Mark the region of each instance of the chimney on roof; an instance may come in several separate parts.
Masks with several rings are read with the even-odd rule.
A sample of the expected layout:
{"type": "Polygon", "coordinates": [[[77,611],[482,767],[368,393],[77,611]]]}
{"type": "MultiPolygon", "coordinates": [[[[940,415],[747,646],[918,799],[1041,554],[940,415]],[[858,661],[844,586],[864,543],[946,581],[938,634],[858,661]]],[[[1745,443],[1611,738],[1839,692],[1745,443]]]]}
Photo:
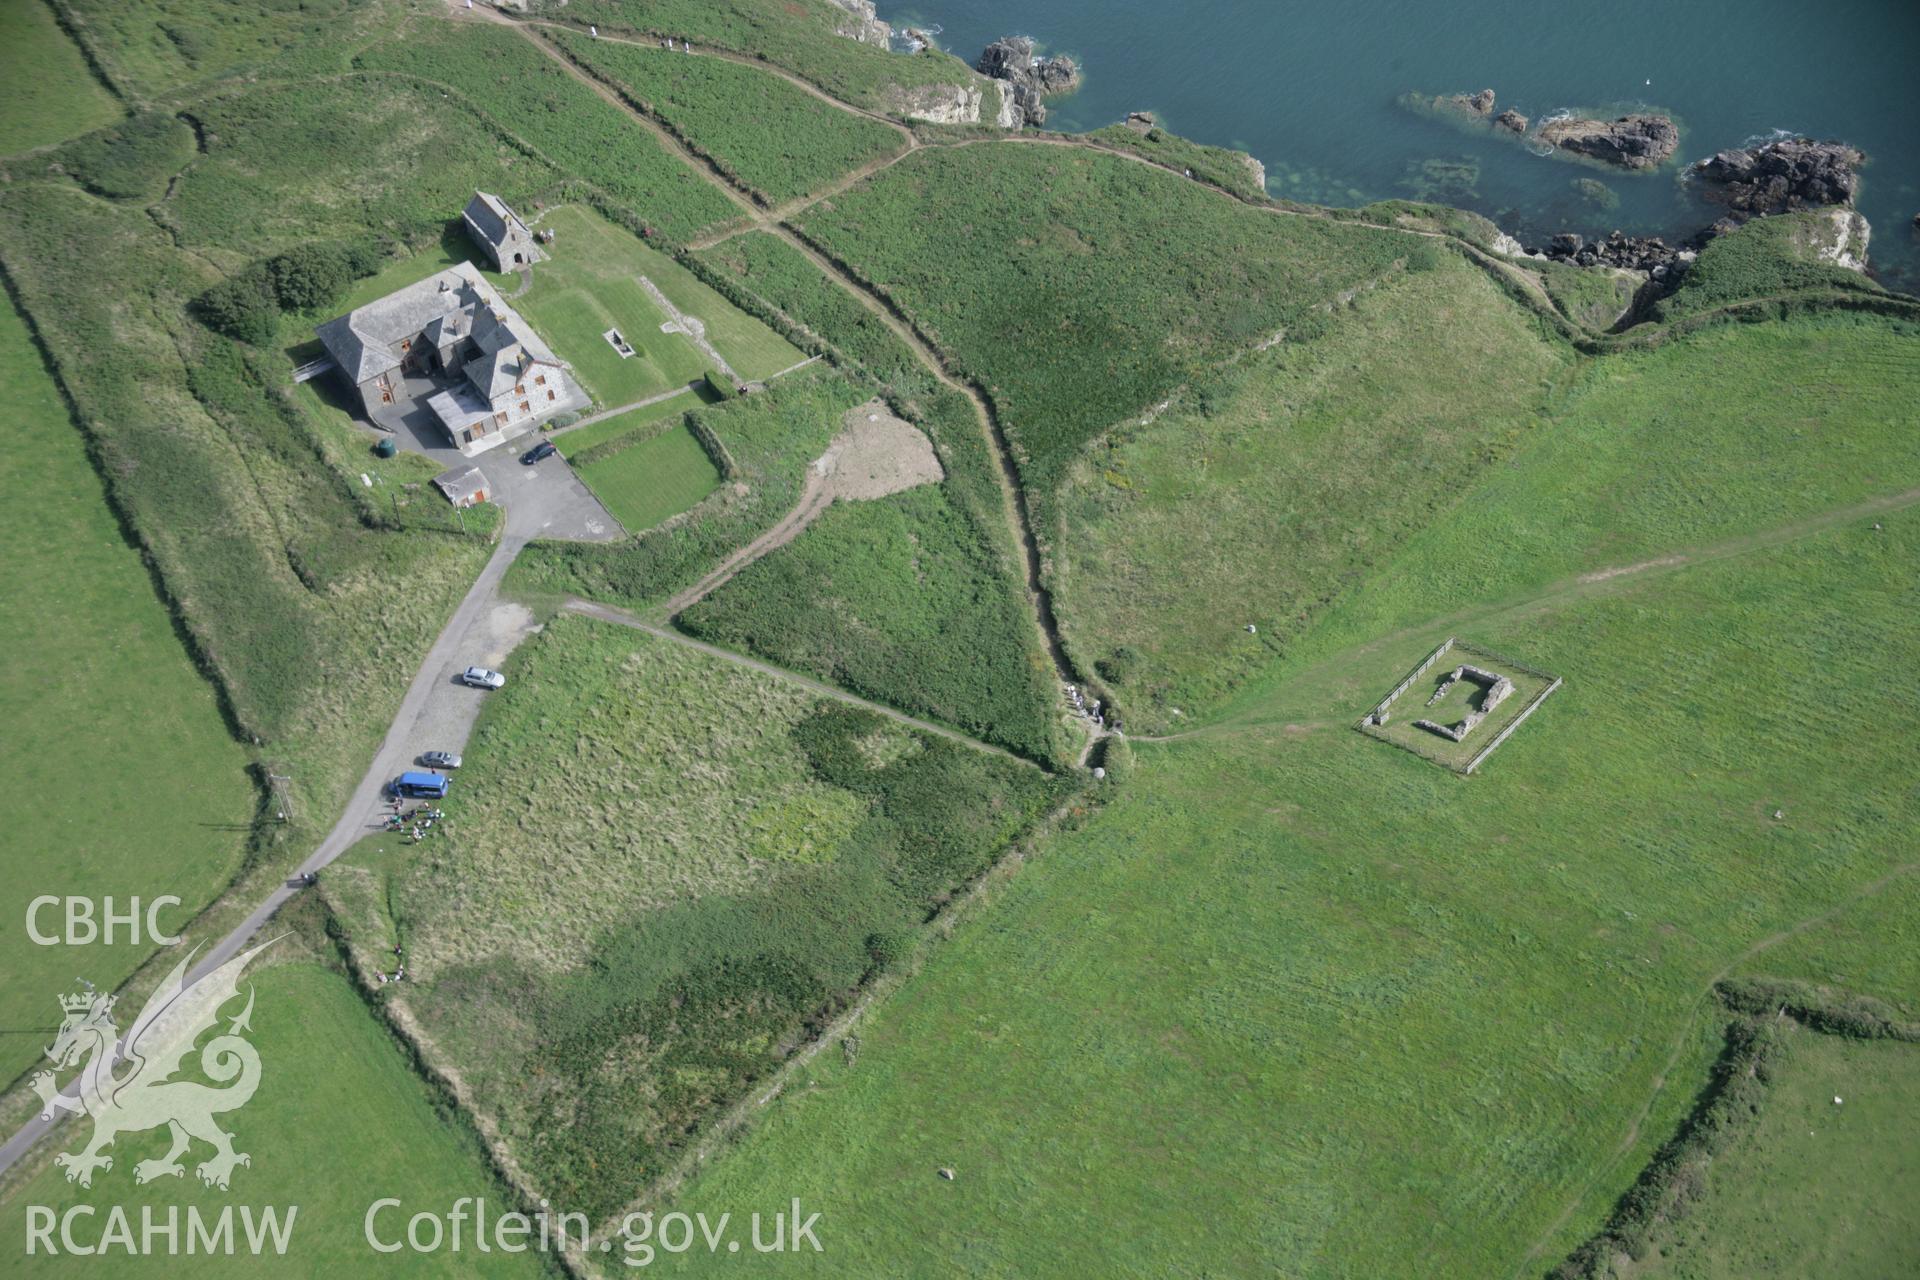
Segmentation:
{"type": "Polygon", "coordinates": [[[446,292],[451,290],[451,282],[443,277],[439,282],[439,292],[446,292]]]}

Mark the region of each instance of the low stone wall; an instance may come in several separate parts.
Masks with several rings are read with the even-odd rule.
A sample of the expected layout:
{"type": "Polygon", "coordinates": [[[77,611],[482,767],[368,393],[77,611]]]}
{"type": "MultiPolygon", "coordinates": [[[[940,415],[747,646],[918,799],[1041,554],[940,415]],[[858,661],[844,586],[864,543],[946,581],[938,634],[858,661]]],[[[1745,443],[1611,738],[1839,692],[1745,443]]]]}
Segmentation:
{"type": "Polygon", "coordinates": [[[1455,637],[1450,637],[1444,641],[1403,679],[1368,715],[1367,722],[1374,724],[1386,724],[1389,706],[1455,645],[1455,637]]]}
{"type": "Polygon", "coordinates": [[[1468,762],[1462,772],[1472,774],[1544,701],[1554,691],[1561,686],[1562,680],[1557,677],[1535,698],[1485,747],[1468,762]]]}

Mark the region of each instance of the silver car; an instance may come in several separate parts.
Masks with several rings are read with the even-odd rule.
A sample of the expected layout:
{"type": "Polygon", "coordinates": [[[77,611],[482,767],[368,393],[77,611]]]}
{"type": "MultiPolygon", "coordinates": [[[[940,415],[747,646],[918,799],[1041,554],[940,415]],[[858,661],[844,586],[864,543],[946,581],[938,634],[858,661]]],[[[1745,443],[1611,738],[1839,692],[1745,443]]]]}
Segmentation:
{"type": "Polygon", "coordinates": [[[438,769],[455,770],[461,768],[462,758],[458,753],[443,751],[432,751],[423,754],[420,758],[420,763],[430,768],[438,769]]]}
{"type": "Polygon", "coordinates": [[[466,669],[461,678],[463,683],[471,687],[492,690],[496,690],[504,686],[505,678],[502,674],[482,667],[474,666],[466,669]]]}

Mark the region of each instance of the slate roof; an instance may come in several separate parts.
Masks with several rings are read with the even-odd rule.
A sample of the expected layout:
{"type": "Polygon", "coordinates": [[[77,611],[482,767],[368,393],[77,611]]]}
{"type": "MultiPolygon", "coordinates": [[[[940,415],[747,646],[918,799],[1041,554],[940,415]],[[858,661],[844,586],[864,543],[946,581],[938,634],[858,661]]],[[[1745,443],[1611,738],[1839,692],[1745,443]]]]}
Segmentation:
{"type": "Polygon", "coordinates": [[[511,231],[516,229],[524,236],[529,234],[525,225],[497,196],[477,190],[462,214],[468,225],[489,244],[497,248],[506,241],[511,231]]]}
{"type": "Polygon", "coordinates": [[[452,468],[436,477],[433,482],[455,505],[462,505],[476,494],[484,492],[486,487],[486,477],[477,465],[469,464],[452,468]]]}
{"type": "Polygon", "coordinates": [[[402,357],[392,349],[399,341],[421,334],[432,322],[466,310],[489,312],[500,303],[492,290],[472,264],[462,263],[317,326],[316,333],[332,358],[355,386],[400,365],[402,357]]]}

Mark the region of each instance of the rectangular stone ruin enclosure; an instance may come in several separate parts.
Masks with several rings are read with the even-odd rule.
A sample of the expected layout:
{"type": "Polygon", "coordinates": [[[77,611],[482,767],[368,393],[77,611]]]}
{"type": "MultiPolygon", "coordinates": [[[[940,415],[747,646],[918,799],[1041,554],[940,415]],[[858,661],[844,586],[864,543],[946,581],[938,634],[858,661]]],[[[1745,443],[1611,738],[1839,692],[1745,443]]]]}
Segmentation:
{"type": "Polygon", "coordinates": [[[1357,729],[1462,774],[1472,774],[1561,683],[1561,678],[1450,638],[1436,648],[1359,721],[1357,729]]]}

